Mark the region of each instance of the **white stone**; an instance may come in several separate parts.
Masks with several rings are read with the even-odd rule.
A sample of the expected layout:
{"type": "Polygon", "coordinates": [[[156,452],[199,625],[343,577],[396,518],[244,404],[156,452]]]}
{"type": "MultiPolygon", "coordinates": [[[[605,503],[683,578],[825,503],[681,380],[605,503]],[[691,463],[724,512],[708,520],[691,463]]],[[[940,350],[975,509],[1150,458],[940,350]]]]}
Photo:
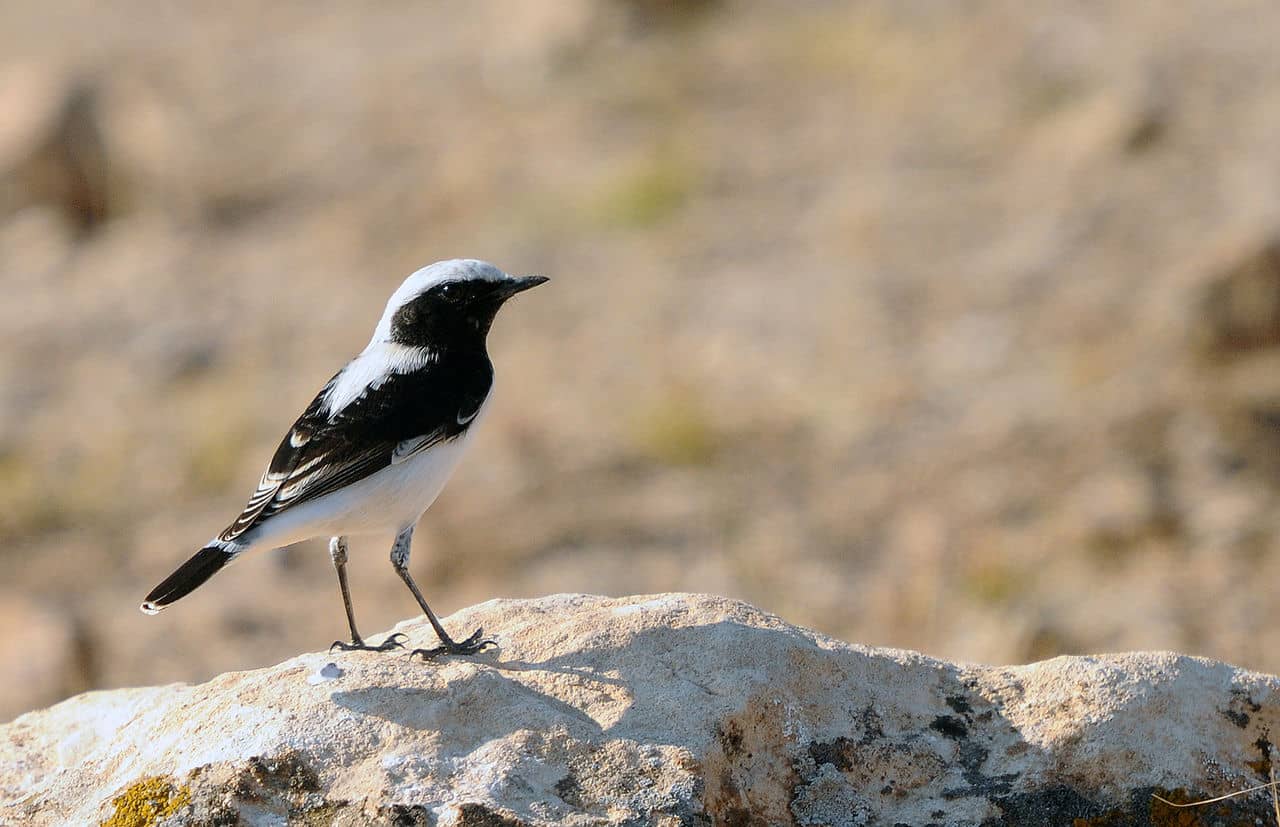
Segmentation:
{"type": "MultiPolygon", "coordinates": [[[[87,693],[0,727],[0,824],[90,824],[113,816],[118,795],[137,804],[142,781],[159,775],[175,797],[167,826],[239,818],[245,823],[415,823],[445,825],[746,824],[1053,824],[1104,816],[1149,817],[1152,790],[1182,790],[1209,797],[1263,781],[1280,711],[1280,679],[1201,659],[1162,653],[1059,658],[1027,666],[997,668],[941,662],[912,652],[852,646],[788,624],[743,603],[708,596],[668,595],[616,599],[559,594],[538,600],[490,600],[445,620],[456,636],[482,626],[502,643],[501,651],[424,663],[400,653],[308,653],[270,668],[220,676],[204,684],[87,693]]],[[[1259,792],[1230,802],[1232,820],[1266,819],[1269,798],[1259,792]]],[[[413,647],[433,644],[429,626],[418,620],[398,625],[413,647]]]]}

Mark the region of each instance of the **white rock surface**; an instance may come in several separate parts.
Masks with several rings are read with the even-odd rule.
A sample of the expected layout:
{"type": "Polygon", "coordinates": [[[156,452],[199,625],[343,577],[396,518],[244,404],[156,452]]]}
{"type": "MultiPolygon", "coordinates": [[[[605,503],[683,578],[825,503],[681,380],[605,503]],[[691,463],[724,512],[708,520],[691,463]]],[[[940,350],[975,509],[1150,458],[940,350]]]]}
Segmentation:
{"type": "MultiPolygon", "coordinates": [[[[1172,797],[1220,794],[1265,780],[1269,772],[1280,679],[1200,659],[1164,653],[1062,658],[1026,666],[998,668],[949,664],[910,652],[853,646],[795,627],[743,603],[695,594],[624,598],[560,595],[534,600],[494,600],[461,612],[445,621],[457,635],[481,625],[501,642],[501,651],[425,664],[398,654],[312,652],[263,670],[222,675],[207,683],[87,693],[0,727],[0,824],[203,824],[654,825],[1073,824],[1179,823],[1269,823],[1269,799],[1261,792],[1198,810],[1174,811],[1151,799],[1153,790],[1172,797]]],[[[397,626],[418,646],[432,643],[430,628],[417,620],[397,626]]]]}

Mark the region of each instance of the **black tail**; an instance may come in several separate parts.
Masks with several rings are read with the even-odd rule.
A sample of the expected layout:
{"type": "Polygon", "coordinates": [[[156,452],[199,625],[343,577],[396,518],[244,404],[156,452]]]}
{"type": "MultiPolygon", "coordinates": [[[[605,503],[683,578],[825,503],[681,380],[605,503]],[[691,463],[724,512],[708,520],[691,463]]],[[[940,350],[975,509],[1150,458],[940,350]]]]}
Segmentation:
{"type": "Polygon", "coordinates": [[[203,548],[189,559],[148,594],[140,608],[145,613],[154,614],[196,589],[232,560],[235,555],[216,545],[210,545],[203,548]]]}

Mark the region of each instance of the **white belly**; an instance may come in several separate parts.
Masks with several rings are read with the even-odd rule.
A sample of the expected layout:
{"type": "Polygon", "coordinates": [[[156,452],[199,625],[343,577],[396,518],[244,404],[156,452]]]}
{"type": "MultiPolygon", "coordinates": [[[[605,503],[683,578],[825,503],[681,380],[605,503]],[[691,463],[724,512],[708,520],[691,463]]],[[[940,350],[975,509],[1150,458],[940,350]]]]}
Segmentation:
{"type": "Polygon", "coordinates": [[[314,537],[395,532],[415,523],[438,496],[457,466],[489,405],[487,399],[469,428],[458,438],[435,446],[402,462],[394,464],[342,489],[284,511],[267,520],[246,539],[252,547],[278,547],[314,537]]]}

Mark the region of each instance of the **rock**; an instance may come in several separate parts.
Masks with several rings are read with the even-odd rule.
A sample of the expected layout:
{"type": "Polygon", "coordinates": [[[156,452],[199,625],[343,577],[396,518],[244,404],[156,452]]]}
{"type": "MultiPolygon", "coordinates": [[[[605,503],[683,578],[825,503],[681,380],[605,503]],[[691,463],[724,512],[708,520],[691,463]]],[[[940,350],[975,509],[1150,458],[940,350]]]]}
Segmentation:
{"type": "MultiPolygon", "coordinates": [[[[1172,810],[1152,794],[1182,802],[1238,790],[1268,778],[1280,705],[1280,679],[1201,659],[1164,653],[1059,658],[1027,666],[989,667],[945,663],[916,653],[846,644],[797,627],[743,603],[695,594],[624,598],[560,595],[534,600],[494,600],[461,612],[446,622],[458,634],[482,625],[502,642],[501,652],[425,664],[398,654],[312,652],[268,669],[221,675],[207,683],[87,693],[0,727],[0,824],[316,824],[541,825],[545,824],[778,825],[946,824],[951,825],[1200,823],[1268,823],[1269,798],[1258,792],[1197,809],[1172,810]]],[[[416,619],[396,627],[419,646],[432,642],[430,628],[416,619]]]]}

